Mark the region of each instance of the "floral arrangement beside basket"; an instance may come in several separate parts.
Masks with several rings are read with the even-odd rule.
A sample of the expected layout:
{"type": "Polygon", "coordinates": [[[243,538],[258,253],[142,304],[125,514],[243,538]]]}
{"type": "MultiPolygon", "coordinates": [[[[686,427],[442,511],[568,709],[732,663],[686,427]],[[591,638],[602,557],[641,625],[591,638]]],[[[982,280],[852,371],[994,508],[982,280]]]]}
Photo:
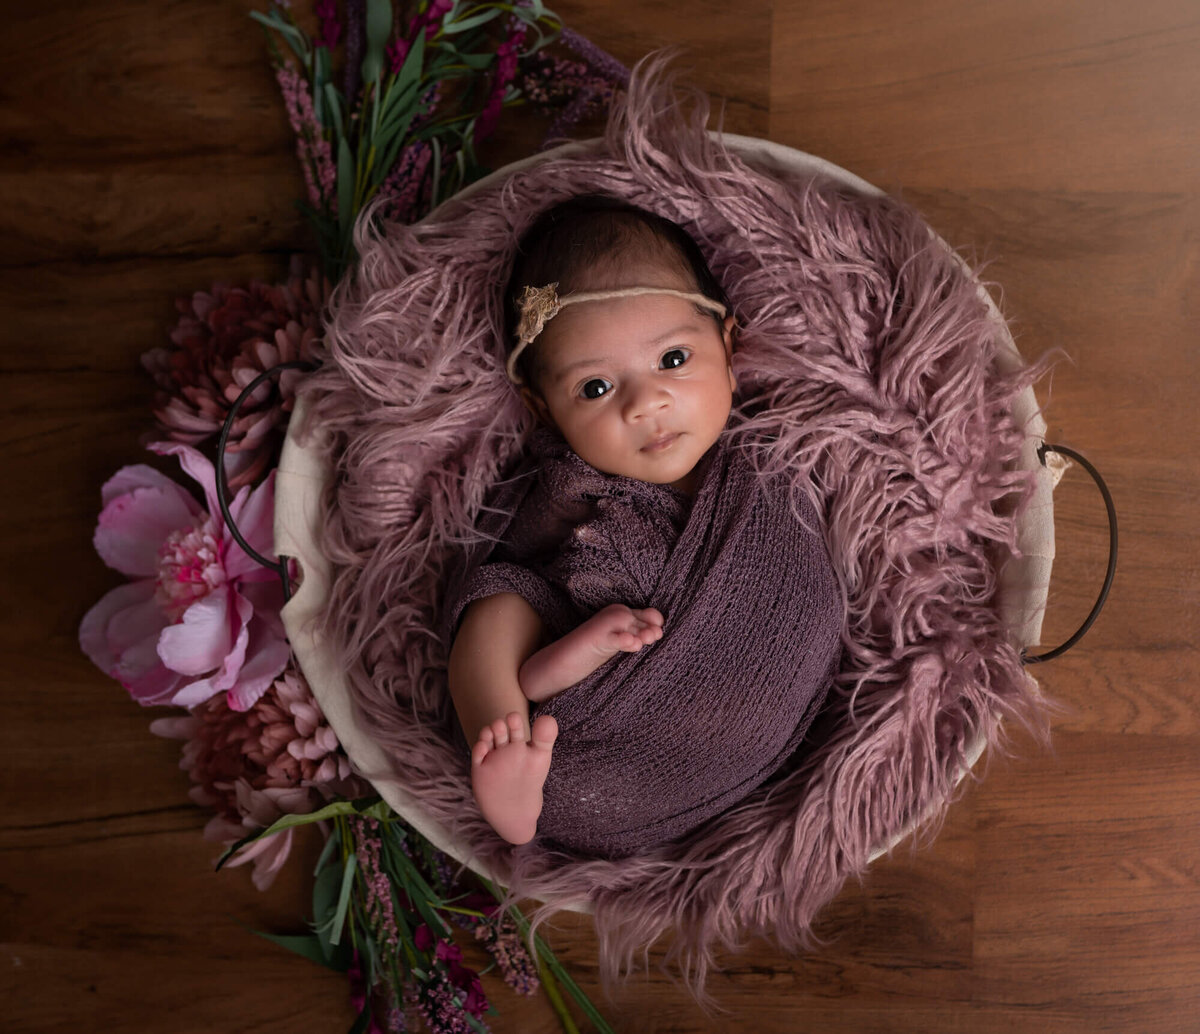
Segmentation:
{"type": "Polygon", "coordinates": [[[218,284],[179,303],[180,317],[167,346],[149,349],[142,362],[156,384],[154,454],[175,458],[191,483],[180,484],[145,463],[124,467],[105,483],[94,543],[103,562],[130,578],[87,611],[80,628],[81,648],[141,704],[174,709],[151,723],[151,732],[183,741],[181,767],[190,774],[192,800],[213,812],[203,836],[227,847],[218,866],[252,863],[255,886],[266,889],[288,859],[295,827],[316,823],[327,836],[314,877],[311,932],[268,939],[348,975],[358,1016],[353,1032],[426,1029],[436,1032],[484,1031],[495,1008],[463,959],[462,938],[481,942],[508,986],[524,996],[543,988],[568,1032],[577,1029],[563,995],[573,998],[598,1031],[610,1029],[517,909],[504,906],[502,889],[462,872],[398,817],[353,770],[291,655],[280,616],[285,594],[276,572],[255,562],[236,538],[260,554],[271,554],[275,466],[302,368],[320,357],[322,314],[333,284],[354,264],[354,220],[369,202],[379,218],[412,222],[485,171],[477,151],[512,108],[529,107],[552,120],[545,139],[562,138],[580,119],[603,110],[629,74],[621,64],[567,28],[537,0],[513,3],[424,0],[405,9],[386,0],[317,0],[306,32],[283,0],[252,16],[264,29],[306,183],[302,209],[313,227],[318,263],[296,258],[284,283],[218,284]],[[287,362],[277,386],[252,381],[287,362]],[[218,498],[222,479],[234,493],[232,500],[218,498]]]}

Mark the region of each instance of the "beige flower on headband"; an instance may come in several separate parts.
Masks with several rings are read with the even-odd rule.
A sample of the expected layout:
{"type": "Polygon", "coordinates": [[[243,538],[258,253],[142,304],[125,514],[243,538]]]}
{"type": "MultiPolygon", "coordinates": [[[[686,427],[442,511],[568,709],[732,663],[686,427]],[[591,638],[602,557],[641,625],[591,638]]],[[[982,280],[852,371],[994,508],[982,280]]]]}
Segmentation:
{"type": "Polygon", "coordinates": [[[522,343],[529,343],[540,335],[546,322],[557,314],[561,307],[557,292],[557,281],[541,287],[526,286],[518,303],[521,314],[521,318],[517,328],[517,340],[522,343]]]}

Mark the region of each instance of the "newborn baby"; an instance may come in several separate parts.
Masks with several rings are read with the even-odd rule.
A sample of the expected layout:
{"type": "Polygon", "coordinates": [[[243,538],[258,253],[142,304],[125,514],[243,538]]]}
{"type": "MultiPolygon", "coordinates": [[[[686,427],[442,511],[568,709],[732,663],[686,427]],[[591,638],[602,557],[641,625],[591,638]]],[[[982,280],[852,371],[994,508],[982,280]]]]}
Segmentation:
{"type": "MultiPolygon", "coordinates": [[[[816,529],[795,521],[786,501],[766,499],[742,457],[723,440],[737,386],[731,365],[733,316],[697,245],[675,224],[611,198],[576,198],[544,213],[523,238],[509,286],[514,344],[507,361],[508,374],[541,426],[531,441],[531,459],[507,495],[516,512],[503,515],[501,542],[451,590],[449,688],[471,751],[472,786],[482,813],[501,837],[518,845],[537,833],[560,725],[553,714],[559,693],[589,751],[608,755],[612,776],[600,786],[588,782],[595,769],[581,763],[563,784],[565,829],[612,789],[638,842],[669,837],[749,791],[793,753],[836,670],[841,614],[835,579],[816,529]],[[802,587],[804,616],[815,606],[829,615],[818,634],[807,636],[797,699],[791,672],[761,671],[789,706],[773,708],[768,721],[781,727],[764,737],[753,731],[741,754],[762,750],[764,759],[730,778],[724,760],[714,762],[729,785],[702,792],[665,821],[646,818],[636,796],[657,791],[650,785],[619,787],[623,768],[590,718],[592,707],[620,711],[623,702],[603,693],[592,675],[621,655],[657,650],[660,640],[676,631],[655,598],[702,488],[706,523],[722,533],[712,517],[718,512],[753,543],[751,556],[763,558],[766,521],[787,521],[786,535],[772,537],[780,559],[766,558],[770,572],[802,587]],[[591,699],[567,703],[586,688],[591,699]]],[[[684,580],[705,582],[704,572],[747,563],[745,555],[719,564],[719,544],[697,531],[687,549],[698,571],[684,580]]],[[[628,848],[618,837],[584,835],[571,845],[613,855],[628,848]]],[[[684,757],[688,745],[672,745],[669,721],[648,741],[671,757],[684,757]]],[[[707,748],[684,766],[705,786],[715,775],[703,771],[707,748]]],[[[713,723],[726,703],[739,706],[722,685],[713,723]]],[[[679,671],[660,666],[660,683],[678,681],[679,671]]]]}

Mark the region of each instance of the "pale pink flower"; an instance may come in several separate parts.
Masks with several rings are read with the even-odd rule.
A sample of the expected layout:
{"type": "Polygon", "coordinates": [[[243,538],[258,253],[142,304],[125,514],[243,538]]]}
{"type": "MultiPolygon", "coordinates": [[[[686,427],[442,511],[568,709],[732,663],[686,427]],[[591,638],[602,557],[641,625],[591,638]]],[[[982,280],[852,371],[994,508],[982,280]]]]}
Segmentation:
{"type": "MultiPolygon", "coordinates": [[[[184,470],[200,484],[207,502],[207,513],[182,486],[144,464],[123,468],[102,487],[102,508],[94,538],[95,548],[107,565],[136,580],[107,593],[85,616],[80,627],[80,646],[95,664],[118,681],[143,705],[168,704],[194,706],[224,691],[232,708],[246,710],[261,696],[286,665],[290,652],[279,615],[283,601],[278,575],[253,561],[227,532],[218,508],[213,465],[191,446],[161,443],[150,446],[155,453],[178,456],[184,470]]],[[[266,556],[272,551],[273,473],[261,486],[239,490],[229,511],[250,546],[266,556]]]]}

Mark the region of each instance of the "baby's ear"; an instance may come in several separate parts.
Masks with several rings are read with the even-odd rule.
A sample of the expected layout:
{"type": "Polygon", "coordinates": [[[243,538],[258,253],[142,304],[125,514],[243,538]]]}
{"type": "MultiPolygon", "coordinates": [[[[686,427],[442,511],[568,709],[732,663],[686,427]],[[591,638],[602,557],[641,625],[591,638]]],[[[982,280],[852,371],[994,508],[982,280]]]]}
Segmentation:
{"type": "Polygon", "coordinates": [[[734,317],[730,314],[724,318],[722,328],[722,336],[728,368],[731,391],[736,393],[737,389],[736,376],[732,364],[732,356],[734,345],[734,331],[736,327],[734,317]]]}
{"type": "Polygon", "coordinates": [[[733,347],[733,333],[736,328],[734,316],[731,314],[725,317],[722,324],[722,337],[726,352],[727,358],[732,355],[733,347]]]}
{"type": "Polygon", "coordinates": [[[541,395],[524,384],[519,390],[521,400],[527,409],[543,424],[557,430],[556,426],[548,407],[541,395]]]}

